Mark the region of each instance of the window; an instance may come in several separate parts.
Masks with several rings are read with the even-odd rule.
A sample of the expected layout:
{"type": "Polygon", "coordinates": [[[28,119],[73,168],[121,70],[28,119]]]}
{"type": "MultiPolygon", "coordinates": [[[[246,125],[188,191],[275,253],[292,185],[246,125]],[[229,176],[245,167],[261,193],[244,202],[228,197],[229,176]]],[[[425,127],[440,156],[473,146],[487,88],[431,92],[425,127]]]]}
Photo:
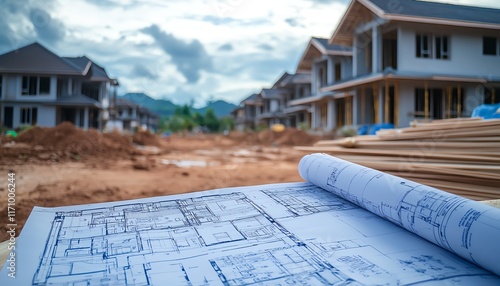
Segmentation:
{"type": "Polygon", "coordinates": [[[428,35],[421,34],[417,34],[416,39],[416,56],[420,58],[431,58],[431,45],[430,40],[431,42],[431,37],[428,35]]]}
{"type": "Polygon", "coordinates": [[[436,36],[435,41],[436,58],[439,59],[447,59],[449,58],[448,49],[448,37],[446,36],[436,36]]]}
{"type": "Polygon", "coordinates": [[[20,123],[24,125],[36,125],[37,123],[37,108],[21,108],[21,112],[20,115],[21,115],[20,119],[20,123]]]}
{"type": "Polygon", "coordinates": [[[43,95],[49,95],[50,93],[50,78],[48,77],[40,77],[39,80],[39,90],[38,94],[43,95]]]}
{"type": "Polygon", "coordinates": [[[434,36],[426,34],[416,34],[416,56],[419,58],[428,58],[445,59],[449,59],[449,36],[440,36],[434,35],[434,36]]]}
{"type": "Polygon", "coordinates": [[[2,79],[3,81],[2,75],[0,75],[0,98],[2,98],[2,79]]]}
{"type": "Polygon", "coordinates": [[[96,100],[94,101],[99,101],[100,87],[100,83],[84,82],[82,85],[82,89],[81,93],[86,96],[90,98],[96,100]]]}
{"type": "Polygon", "coordinates": [[[420,88],[417,88],[415,91],[415,117],[418,118],[424,118],[425,116],[425,90],[420,88]]]}
{"type": "Polygon", "coordinates": [[[486,55],[497,55],[497,39],[493,37],[483,37],[483,54],[486,55]]]}
{"type": "Polygon", "coordinates": [[[25,76],[23,76],[22,79],[22,95],[34,96],[39,95],[49,95],[50,93],[50,77],[25,76]]]}
{"type": "Polygon", "coordinates": [[[323,64],[319,68],[318,74],[319,78],[319,83],[320,87],[326,86],[327,84],[327,75],[326,70],[323,64]]]}
{"type": "Polygon", "coordinates": [[[341,70],[341,64],[339,63],[338,62],[335,66],[335,81],[340,81],[342,77],[341,70]]]}

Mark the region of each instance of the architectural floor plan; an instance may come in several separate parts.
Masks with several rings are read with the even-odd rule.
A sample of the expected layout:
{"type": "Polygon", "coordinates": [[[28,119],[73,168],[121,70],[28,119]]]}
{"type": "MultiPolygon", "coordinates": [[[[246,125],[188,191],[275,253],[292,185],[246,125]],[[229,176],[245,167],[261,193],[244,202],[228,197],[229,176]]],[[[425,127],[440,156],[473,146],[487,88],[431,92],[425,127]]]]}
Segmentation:
{"type": "MultiPolygon", "coordinates": [[[[388,203],[379,205],[366,197],[353,199],[355,194],[346,192],[346,197],[353,201],[359,200],[369,211],[325,189],[310,183],[283,184],[227,189],[130,201],[57,208],[35,208],[18,242],[18,260],[23,261],[14,284],[3,269],[0,278],[0,285],[399,285],[460,284],[499,285],[500,277],[451,252],[455,246],[445,225],[455,218],[446,213],[461,202],[451,200],[432,192],[422,193],[423,199],[415,200],[410,193],[403,192],[400,202],[394,205],[388,203]],[[406,220],[413,220],[414,232],[404,229],[406,220]],[[430,224],[438,228],[424,232],[420,228],[430,224]],[[419,232],[438,241],[433,243],[419,236],[419,232]]],[[[460,244],[470,244],[473,236],[461,236],[463,228],[470,234],[477,230],[472,223],[480,215],[470,209],[459,224],[460,244]]],[[[330,174],[321,182],[342,188],[344,182],[330,174]]],[[[419,190],[417,186],[404,185],[405,189],[419,190]]],[[[346,168],[337,168],[336,175],[345,172],[346,168]]],[[[378,176],[373,176],[365,182],[377,180],[378,176]]],[[[475,258],[477,254],[465,253],[475,258]]]]}

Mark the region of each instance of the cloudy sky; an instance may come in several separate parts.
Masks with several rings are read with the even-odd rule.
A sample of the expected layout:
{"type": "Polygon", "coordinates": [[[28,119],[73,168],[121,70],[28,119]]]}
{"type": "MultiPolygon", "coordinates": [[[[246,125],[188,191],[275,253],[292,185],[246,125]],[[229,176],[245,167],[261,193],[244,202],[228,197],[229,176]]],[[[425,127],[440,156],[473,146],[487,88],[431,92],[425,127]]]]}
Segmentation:
{"type": "MultiPolygon", "coordinates": [[[[193,100],[198,107],[210,99],[222,99],[236,103],[251,93],[270,85],[285,71],[293,72],[310,36],[329,37],[351,0],[0,0],[0,54],[37,41],[61,56],[77,56],[86,55],[105,68],[110,76],[118,78],[121,85],[120,94],[128,92],[144,92],[156,98],[166,98],[178,103],[186,103],[193,100]]],[[[443,2],[499,7],[498,0],[448,0],[443,2]]]]}

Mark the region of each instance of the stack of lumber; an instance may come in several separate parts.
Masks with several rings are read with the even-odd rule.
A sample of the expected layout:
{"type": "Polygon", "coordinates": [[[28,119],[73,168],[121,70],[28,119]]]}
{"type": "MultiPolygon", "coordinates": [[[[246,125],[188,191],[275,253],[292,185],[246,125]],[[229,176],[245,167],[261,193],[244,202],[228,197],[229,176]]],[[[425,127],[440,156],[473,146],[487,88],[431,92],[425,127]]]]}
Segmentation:
{"type": "Polygon", "coordinates": [[[402,177],[428,185],[475,200],[487,200],[500,199],[500,119],[486,120],[478,118],[456,119],[439,120],[427,123],[414,123],[408,128],[389,130],[382,130],[373,136],[361,136],[329,141],[320,141],[312,147],[295,147],[299,150],[311,152],[323,152],[362,165],[402,177]]]}

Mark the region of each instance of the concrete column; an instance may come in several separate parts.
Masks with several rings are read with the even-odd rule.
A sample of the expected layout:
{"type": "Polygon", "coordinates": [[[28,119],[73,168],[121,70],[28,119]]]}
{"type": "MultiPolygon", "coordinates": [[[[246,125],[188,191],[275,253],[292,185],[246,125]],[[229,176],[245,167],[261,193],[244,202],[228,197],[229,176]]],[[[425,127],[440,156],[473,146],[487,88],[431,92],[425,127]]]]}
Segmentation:
{"type": "Polygon", "coordinates": [[[52,99],[56,99],[57,97],[57,90],[58,80],[57,76],[51,76],[50,79],[50,86],[49,90],[50,96],[52,99]]]}
{"type": "Polygon", "coordinates": [[[381,33],[380,28],[379,26],[376,26],[372,28],[372,73],[376,73],[381,71],[381,70],[382,64],[381,66],[382,59],[381,54],[382,56],[382,37],[381,33]]]}
{"type": "Polygon", "coordinates": [[[335,119],[334,104],[335,100],[332,98],[328,101],[327,114],[327,129],[328,131],[332,131],[334,129],[335,125],[335,119]]]}
{"type": "Polygon", "coordinates": [[[78,109],[76,109],[75,116],[76,116],[75,120],[75,124],[78,128],[80,125],[80,114],[82,111],[82,109],[80,108],[78,109]]]}
{"type": "Polygon", "coordinates": [[[85,130],[89,128],[89,109],[87,106],[84,110],[84,122],[83,127],[85,130]]]}
{"type": "Polygon", "coordinates": [[[376,122],[380,124],[382,123],[386,123],[385,120],[384,105],[385,107],[385,91],[384,87],[380,84],[378,87],[378,106],[379,122],[376,122]]]}
{"type": "Polygon", "coordinates": [[[353,49],[352,66],[352,73],[353,77],[357,77],[358,73],[358,58],[359,54],[358,45],[358,37],[355,33],[353,40],[353,46],[352,51],[353,49]]]}
{"type": "Polygon", "coordinates": [[[318,117],[317,107],[316,103],[312,103],[311,110],[312,108],[311,121],[311,127],[313,130],[317,128],[318,126],[318,120],[317,115],[318,117]]]}
{"type": "Polygon", "coordinates": [[[73,80],[74,79],[70,78],[68,80],[68,95],[73,95],[73,80]]]}
{"type": "Polygon", "coordinates": [[[334,69],[335,64],[333,58],[330,56],[328,56],[327,61],[327,83],[328,85],[332,85],[334,83],[335,75],[335,67],[334,69]]]}
{"type": "Polygon", "coordinates": [[[317,66],[316,63],[313,62],[312,66],[311,75],[311,93],[314,95],[318,94],[317,93],[317,84],[318,80],[317,76],[318,76],[317,70],[317,66]]]}
{"type": "MultiPolygon", "coordinates": [[[[359,124],[359,120],[358,116],[360,111],[359,109],[360,103],[360,97],[357,90],[353,90],[352,93],[353,93],[352,108],[352,125],[356,126],[357,125],[359,124]]],[[[362,110],[361,112],[363,112],[362,110]]]]}

